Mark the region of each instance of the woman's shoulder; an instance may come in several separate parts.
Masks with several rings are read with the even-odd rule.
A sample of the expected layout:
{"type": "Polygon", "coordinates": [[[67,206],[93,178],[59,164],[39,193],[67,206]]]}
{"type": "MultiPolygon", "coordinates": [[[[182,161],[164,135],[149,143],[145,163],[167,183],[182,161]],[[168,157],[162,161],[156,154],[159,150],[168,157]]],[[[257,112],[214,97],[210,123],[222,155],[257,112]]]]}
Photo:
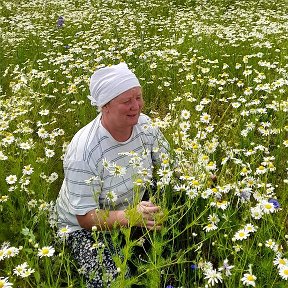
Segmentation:
{"type": "Polygon", "coordinates": [[[142,125],[145,124],[150,124],[152,123],[152,119],[147,115],[143,113],[141,113],[138,120],[138,124],[142,125]]]}
{"type": "Polygon", "coordinates": [[[151,135],[157,134],[158,132],[158,128],[153,123],[153,121],[148,115],[141,113],[139,117],[138,124],[137,126],[141,129],[140,130],[146,134],[151,135]]]}
{"type": "Polygon", "coordinates": [[[89,138],[93,135],[95,135],[95,133],[93,133],[97,131],[99,125],[97,125],[98,121],[97,120],[98,117],[97,117],[90,122],[77,131],[73,138],[71,142],[75,141],[75,139],[77,143],[79,138],[81,138],[81,144],[84,140],[85,139],[89,138]]]}
{"type": "Polygon", "coordinates": [[[97,145],[95,137],[97,137],[97,129],[99,128],[97,117],[96,118],[76,132],[76,133],[72,139],[68,147],[68,150],[66,155],[66,159],[69,158],[73,158],[74,160],[78,159],[82,159],[87,158],[84,156],[88,153],[89,155],[89,150],[93,149],[94,146],[97,145]]]}

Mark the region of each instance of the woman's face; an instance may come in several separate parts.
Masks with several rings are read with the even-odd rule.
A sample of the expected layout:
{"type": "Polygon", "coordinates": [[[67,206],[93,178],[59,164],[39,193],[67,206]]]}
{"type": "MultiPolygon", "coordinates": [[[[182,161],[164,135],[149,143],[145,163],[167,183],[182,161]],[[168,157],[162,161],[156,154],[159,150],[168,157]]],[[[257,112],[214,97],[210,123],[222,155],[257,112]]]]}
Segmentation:
{"type": "Polygon", "coordinates": [[[142,92],[141,87],[134,87],[134,88],[127,90],[105,105],[109,112],[108,120],[110,125],[114,125],[115,129],[117,127],[121,128],[132,127],[137,124],[139,116],[144,105],[144,102],[142,96],[142,92]]]}

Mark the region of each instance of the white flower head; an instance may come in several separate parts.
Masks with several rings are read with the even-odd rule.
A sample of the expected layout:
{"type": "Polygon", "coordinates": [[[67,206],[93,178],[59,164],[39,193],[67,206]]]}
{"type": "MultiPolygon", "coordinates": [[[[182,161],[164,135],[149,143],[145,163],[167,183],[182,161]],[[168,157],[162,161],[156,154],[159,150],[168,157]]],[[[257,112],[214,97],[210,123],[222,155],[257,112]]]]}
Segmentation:
{"type": "Polygon", "coordinates": [[[0,277],[0,287],[4,288],[8,288],[13,286],[14,285],[10,282],[9,281],[8,277],[4,278],[5,277],[0,277]]]}
{"type": "Polygon", "coordinates": [[[17,176],[15,175],[10,175],[6,177],[6,180],[7,184],[12,185],[16,183],[17,181],[17,176]]]}
{"type": "Polygon", "coordinates": [[[249,231],[248,233],[245,229],[241,229],[239,230],[235,233],[234,238],[237,240],[243,240],[248,238],[249,236],[249,231]]]}
{"type": "Polygon", "coordinates": [[[57,233],[60,238],[65,239],[68,237],[69,233],[71,230],[68,226],[66,226],[61,228],[60,228],[58,232],[59,233],[57,233]]]}
{"type": "Polygon", "coordinates": [[[204,123],[208,124],[210,122],[211,116],[210,115],[206,113],[202,113],[201,117],[200,115],[200,120],[203,124],[204,123]]]}
{"type": "Polygon", "coordinates": [[[264,213],[268,214],[273,213],[276,211],[274,206],[273,203],[271,203],[266,200],[262,200],[261,203],[261,207],[264,213]]]}
{"type": "Polygon", "coordinates": [[[38,255],[40,258],[45,257],[50,257],[54,255],[55,251],[55,249],[51,246],[45,246],[43,247],[38,249],[38,255]]]}
{"type": "Polygon", "coordinates": [[[181,118],[185,120],[188,120],[189,119],[191,114],[189,113],[191,112],[185,109],[181,111],[181,118]]]}
{"type": "Polygon", "coordinates": [[[251,286],[255,287],[256,284],[255,281],[257,278],[257,277],[250,273],[245,273],[247,274],[244,274],[242,278],[241,279],[241,280],[243,284],[243,285],[247,286],[251,286]]]}
{"type": "Polygon", "coordinates": [[[220,282],[221,284],[222,280],[222,276],[220,272],[219,272],[215,269],[209,269],[205,271],[204,272],[205,277],[204,278],[208,280],[208,285],[214,286],[216,284],[220,282]]]}
{"type": "Polygon", "coordinates": [[[48,158],[52,158],[55,154],[54,150],[46,148],[45,149],[45,156],[48,158]]]}
{"type": "Polygon", "coordinates": [[[31,175],[34,171],[33,167],[31,165],[28,165],[24,166],[24,167],[22,171],[24,175],[31,175]]]}
{"type": "Polygon", "coordinates": [[[118,198],[117,194],[113,191],[109,191],[106,195],[106,198],[109,203],[111,202],[114,203],[116,202],[118,198]]]}
{"type": "Polygon", "coordinates": [[[202,229],[207,232],[215,230],[218,228],[217,225],[216,225],[213,223],[209,223],[202,229]]]}
{"type": "Polygon", "coordinates": [[[288,280],[288,267],[286,264],[284,267],[284,265],[280,267],[279,272],[280,277],[285,280],[288,280]]]}
{"type": "Polygon", "coordinates": [[[14,274],[23,278],[25,278],[29,276],[33,273],[35,272],[35,270],[30,268],[27,263],[28,262],[24,262],[24,263],[19,265],[14,268],[13,272],[14,274]]]}

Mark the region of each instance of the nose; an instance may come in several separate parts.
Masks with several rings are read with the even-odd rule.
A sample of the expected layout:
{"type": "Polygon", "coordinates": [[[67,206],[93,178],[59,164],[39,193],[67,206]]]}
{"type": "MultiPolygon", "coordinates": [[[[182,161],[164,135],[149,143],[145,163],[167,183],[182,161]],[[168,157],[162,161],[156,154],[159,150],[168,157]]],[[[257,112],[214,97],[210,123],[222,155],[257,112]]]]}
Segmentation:
{"type": "Polygon", "coordinates": [[[139,101],[136,99],[132,99],[130,110],[139,110],[141,106],[139,101]]]}

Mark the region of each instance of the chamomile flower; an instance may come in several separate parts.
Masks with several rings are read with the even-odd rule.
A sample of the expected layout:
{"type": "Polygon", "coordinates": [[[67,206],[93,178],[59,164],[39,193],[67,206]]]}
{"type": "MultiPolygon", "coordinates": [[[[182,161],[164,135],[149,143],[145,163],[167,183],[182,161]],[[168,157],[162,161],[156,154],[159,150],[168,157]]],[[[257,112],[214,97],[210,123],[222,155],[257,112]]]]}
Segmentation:
{"type": "Polygon", "coordinates": [[[122,166],[118,165],[114,163],[113,163],[109,170],[109,171],[111,175],[121,177],[126,174],[126,168],[122,166]]]}
{"type": "Polygon", "coordinates": [[[247,239],[249,236],[249,232],[244,229],[242,229],[238,230],[235,234],[234,237],[236,240],[240,240],[241,241],[247,239]]]}
{"type": "Polygon", "coordinates": [[[6,177],[6,180],[7,184],[12,185],[16,183],[17,181],[17,176],[15,175],[10,175],[6,177]]]}
{"type": "Polygon", "coordinates": [[[288,267],[288,260],[287,258],[283,258],[280,256],[278,256],[274,259],[273,263],[276,267],[277,265],[277,268],[280,268],[284,266],[288,267]]]}
{"type": "Polygon", "coordinates": [[[273,204],[266,200],[262,200],[261,205],[261,207],[264,213],[268,214],[273,213],[275,212],[275,208],[273,204]]]}
{"type": "Polygon", "coordinates": [[[0,287],[3,288],[8,288],[13,286],[13,285],[10,281],[9,283],[8,277],[4,278],[5,277],[0,277],[0,287]]]}
{"type": "Polygon", "coordinates": [[[182,130],[180,131],[184,131],[185,132],[189,130],[191,125],[189,121],[182,121],[181,123],[180,121],[179,128],[182,130]]]}
{"type": "Polygon", "coordinates": [[[275,241],[272,239],[270,239],[265,242],[265,246],[273,250],[274,250],[276,245],[277,245],[275,241]]]}
{"type": "Polygon", "coordinates": [[[40,114],[38,115],[44,116],[48,115],[50,112],[48,109],[44,109],[38,112],[40,114]]]}
{"type": "Polygon", "coordinates": [[[201,197],[204,199],[208,199],[213,193],[213,192],[211,188],[209,188],[205,190],[201,193],[201,197]]]}
{"type": "Polygon", "coordinates": [[[1,150],[0,152],[0,160],[4,161],[8,159],[9,158],[5,155],[4,154],[1,150]]]}
{"type": "Polygon", "coordinates": [[[47,158],[51,158],[55,155],[55,151],[51,149],[45,148],[45,155],[47,158]]]}
{"type": "Polygon", "coordinates": [[[222,210],[226,210],[229,204],[230,203],[226,200],[221,200],[223,201],[217,201],[215,204],[216,207],[222,209],[222,210]]]}
{"type": "Polygon", "coordinates": [[[219,272],[215,269],[207,269],[209,270],[205,270],[204,273],[205,277],[204,278],[208,280],[208,285],[214,286],[214,285],[218,283],[222,283],[223,278],[222,277],[221,273],[219,272]]]}
{"type": "Polygon", "coordinates": [[[186,195],[191,199],[193,199],[197,197],[198,195],[197,189],[193,188],[195,189],[188,188],[186,192],[186,195]]]}
{"type": "Polygon", "coordinates": [[[244,230],[248,232],[248,233],[255,232],[257,230],[257,226],[256,228],[253,224],[249,223],[245,225],[244,230]]]}
{"type": "Polygon", "coordinates": [[[211,214],[208,216],[209,223],[210,222],[216,224],[220,221],[220,220],[217,214],[215,213],[211,214]]]}
{"type": "Polygon", "coordinates": [[[184,110],[181,111],[181,118],[185,120],[188,120],[189,119],[191,114],[190,115],[190,111],[184,109],[184,110]]]}
{"type": "Polygon", "coordinates": [[[285,280],[288,280],[288,266],[284,265],[280,267],[279,272],[280,277],[285,280]]]}
{"type": "Polygon", "coordinates": [[[33,167],[31,165],[28,165],[24,166],[24,167],[22,171],[24,175],[31,175],[34,171],[33,167]]]}
{"type": "Polygon", "coordinates": [[[71,230],[68,226],[66,226],[61,228],[57,231],[59,232],[57,233],[59,237],[63,239],[64,238],[66,239],[68,237],[69,233],[71,230]]]}
{"type": "Polygon", "coordinates": [[[252,219],[253,218],[257,220],[261,219],[263,215],[263,211],[259,205],[258,206],[252,207],[250,209],[252,219]]]}
{"type": "Polygon", "coordinates": [[[4,248],[4,252],[5,258],[10,258],[15,256],[19,254],[19,250],[20,252],[19,248],[17,248],[12,246],[10,247],[4,248]]]}
{"type": "Polygon", "coordinates": [[[32,145],[28,142],[23,142],[19,143],[19,145],[20,149],[24,150],[28,150],[32,148],[32,145]]]}
{"type": "Polygon", "coordinates": [[[205,167],[207,171],[212,171],[216,170],[217,166],[216,167],[216,162],[210,161],[205,167]]]}
{"type": "Polygon", "coordinates": [[[18,276],[21,276],[23,272],[27,269],[28,265],[27,262],[23,262],[25,263],[18,265],[14,268],[13,273],[18,276]]]}
{"type": "Polygon", "coordinates": [[[250,273],[245,273],[241,279],[241,280],[243,284],[243,285],[247,286],[251,286],[255,287],[256,283],[255,282],[257,278],[256,276],[250,273]]]}
{"type": "Polygon", "coordinates": [[[42,127],[38,129],[37,133],[40,138],[45,139],[49,137],[49,133],[45,130],[46,129],[42,127]]]}
{"type": "Polygon", "coordinates": [[[263,167],[265,166],[260,165],[256,170],[256,174],[261,175],[266,173],[267,172],[267,168],[263,167]]]}
{"type": "Polygon", "coordinates": [[[117,194],[113,191],[109,191],[106,195],[106,198],[109,204],[110,202],[114,203],[116,202],[118,198],[117,194]]]}
{"type": "Polygon", "coordinates": [[[45,246],[43,247],[38,249],[38,255],[40,258],[45,257],[50,257],[54,255],[55,251],[55,249],[51,246],[45,246]]]}
{"type": "Polygon", "coordinates": [[[23,262],[25,263],[16,266],[13,270],[13,272],[14,274],[23,278],[25,278],[29,276],[33,273],[35,272],[35,270],[30,268],[27,263],[28,262],[23,262]]]}
{"type": "Polygon", "coordinates": [[[208,124],[210,122],[211,116],[210,115],[206,113],[202,113],[202,115],[200,117],[200,121],[203,123],[208,124]]]}
{"type": "Polygon", "coordinates": [[[216,230],[218,229],[217,225],[213,223],[210,223],[206,225],[203,229],[203,230],[207,232],[211,231],[216,230]]]}

